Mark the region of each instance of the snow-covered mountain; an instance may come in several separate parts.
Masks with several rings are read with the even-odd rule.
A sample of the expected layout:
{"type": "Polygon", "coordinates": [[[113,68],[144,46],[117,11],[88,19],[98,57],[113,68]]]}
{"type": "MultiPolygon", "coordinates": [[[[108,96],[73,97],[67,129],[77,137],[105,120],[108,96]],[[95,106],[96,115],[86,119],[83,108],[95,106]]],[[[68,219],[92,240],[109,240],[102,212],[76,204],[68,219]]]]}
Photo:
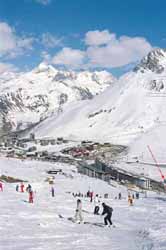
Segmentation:
{"type": "Polygon", "coordinates": [[[151,51],[148,55],[144,57],[134,70],[137,71],[141,71],[143,73],[147,71],[145,70],[149,70],[151,71],[159,74],[163,72],[165,68],[166,60],[166,50],[164,49],[158,49],[151,51]]]}
{"type": "Polygon", "coordinates": [[[57,70],[53,66],[42,63],[36,68],[30,72],[24,73],[4,73],[0,78],[0,127],[2,131],[17,130],[25,128],[46,118],[53,114],[57,115],[71,102],[75,102],[81,100],[90,99],[101,92],[115,81],[115,78],[109,73],[105,71],[95,72],[90,72],[86,71],[80,72],[57,70]]]}
{"type": "Polygon", "coordinates": [[[54,136],[58,135],[63,136],[82,139],[90,139],[104,141],[109,141],[114,143],[127,144],[127,145],[136,138],[141,137],[147,132],[158,126],[166,122],[166,51],[161,49],[156,49],[148,54],[133,71],[128,73],[121,77],[117,83],[112,85],[99,95],[92,100],[86,100],[66,108],[64,113],[56,119],[52,117],[40,124],[34,131],[38,136],[54,136]]]}

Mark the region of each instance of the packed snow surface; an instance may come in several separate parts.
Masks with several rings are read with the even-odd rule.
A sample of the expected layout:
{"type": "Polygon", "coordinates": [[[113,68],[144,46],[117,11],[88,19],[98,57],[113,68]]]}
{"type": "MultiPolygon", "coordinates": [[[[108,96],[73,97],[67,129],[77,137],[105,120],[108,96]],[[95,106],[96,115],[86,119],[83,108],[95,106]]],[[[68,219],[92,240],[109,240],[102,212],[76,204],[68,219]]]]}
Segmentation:
{"type": "MultiPolygon", "coordinates": [[[[15,192],[15,184],[4,183],[4,191],[0,193],[1,202],[0,205],[0,248],[4,250],[54,250],[102,250],[162,250],[166,250],[166,240],[165,236],[166,228],[165,220],[166,214],[166,199],[165,195],[161,195],[150,192],[147,193],[147,199],[143,193],[140,194],[140,199],[135,201],[133,206],[129,206],[127,202],[127,191],[125,187],[120,186],[114,182],[110,186],[105,182],[80,175],[76,171],[75,167],[68,165],[44,163],[33,161],[0,158],[0,168],[1,174],[19,178],[28,181],[25,185],[31,184],[34,191],[35,191],[34,204],[28,203],[28,193],[15,192]],[[67,217],[73,217],[75,212],[77,198],[72,197],[72,193],[85,193],[90,189],[102,196],[101,202],[104,202],[113,207],[113,222],[116,227],[112,228],[98,227],[93,225],[83,224],[76,224],[67,220],[67,217]],[[55,191],[55,197],[51,197],[50,190],[52,186],[45,181],[48,176],[45,170],[61,168],[65,174],[55,175],[54,185],[55,191]],[[114,199],[120,191],[122,194],[122,200],[114,199]],[[104,199],[103,197],[105,193],[109,193],[109,199],[104,199]],[[58,218],[60,213],[64,218],[58,218]]],[[[89,222],[103,222],[102,216],[93,215],[94,204],[90,202],[88,198],[82,198],[84,214],[83,212],[84,221],[89,222]]]]}

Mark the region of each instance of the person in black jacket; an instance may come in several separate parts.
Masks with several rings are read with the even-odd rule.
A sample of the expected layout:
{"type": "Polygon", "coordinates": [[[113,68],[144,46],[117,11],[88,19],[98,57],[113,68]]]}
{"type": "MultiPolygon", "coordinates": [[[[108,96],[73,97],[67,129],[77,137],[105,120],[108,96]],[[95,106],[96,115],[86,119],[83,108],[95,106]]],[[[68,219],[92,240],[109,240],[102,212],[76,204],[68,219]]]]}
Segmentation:
{"type": "Polygon", "coordinates": [[[111,219],[113,210],[112,207],[110,207],[104,203],[102,203],[103,209],[102,215],[105,215],[106,214],[105,218],[104,216],[104,221],[105,225],[108,225],[108,221],[111,226],[112,224],[112,223],[111,219]]]}

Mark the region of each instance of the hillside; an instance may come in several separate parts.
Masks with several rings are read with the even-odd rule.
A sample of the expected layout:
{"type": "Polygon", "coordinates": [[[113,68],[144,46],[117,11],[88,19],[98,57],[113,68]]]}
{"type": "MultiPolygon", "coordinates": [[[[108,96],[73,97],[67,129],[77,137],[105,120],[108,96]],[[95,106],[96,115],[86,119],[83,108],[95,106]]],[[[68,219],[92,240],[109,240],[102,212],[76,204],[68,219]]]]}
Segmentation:
{"type": "Polygon", "coordinates": [[[121,77],[117,83],[111,86],[98,96],[91,100],[87,100],[67,107],[61,116],[57,117],[54,116],[39,125],[34,132],[39,136],[54,136],[58,135],[72,138],[100,140],[101,141],[109,141],[113,143],[124,144],[128,144],[138,137],[160,124],[165,122],[166,112],[166,93],[165,89],[166,81],[166,54],[164,50],[159,49],[151,52],[147,57],[146,56],[134,71],[128,73],[121,77]],[[162,66],[163,70],[158,71],[162,66]]]}

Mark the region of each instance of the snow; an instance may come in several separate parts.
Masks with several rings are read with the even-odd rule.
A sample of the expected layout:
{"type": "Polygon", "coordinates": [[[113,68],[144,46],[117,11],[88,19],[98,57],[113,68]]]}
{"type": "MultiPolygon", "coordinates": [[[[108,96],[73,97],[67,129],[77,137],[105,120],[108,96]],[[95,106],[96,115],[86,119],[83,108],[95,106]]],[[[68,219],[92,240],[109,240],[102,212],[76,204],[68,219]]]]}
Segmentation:
{"type": "MultiPolygon", "coordinates": [[[[61,136],[69,139],[82,140],[89,140],[101,142],[109,142],[115,144],[127,145],[129,149],[128,158],[132,158],[133,155],[137,156],[139,160],[145,163],[154,163],[146,145],[150,145],[159,163],[166,163],[165,150],[166,132],[166,93],[165,89],[166,83],[166,51],[157,49],[156,51],[152,52],[146,57],[139,66],[139,70],[127,73],[120,78],[116,83],[111,85],[107,89],[91,100],[80,101],[67,106],[62,114],[58,117],[53,115],[38,126],[33,131],[37,136],[42,137],[50,136],[52,137],[61,136]],[[162,67],[162,71],[158,70],[162,67]]],[[[157,168],[154,166],[141,165],[136,163],[128,165],[119,161],[120,166],[134,172],[140,173],[144,171],[144,174],[153,178],[160,179],[157,168]]]]}
{"type": "Polygon", "coordinates": [[[136,172],[137,173],[143,173],[151,178],[161,181],[161,176],[159,172],[155,162],[151,154],[148,149],[148,145],[149,146],[159,166],[165,177],[166,177],[166,157],[165,153],[166,147],[165,145],[166,137],[165,131],[166,129],[164,124],[160,125],[157,125],[152,129],[143,134],[142,136],[137,138],[130,146],[130,148],[128,154],[128,159],[131,159],[136,154],[137,158],[141,164],[130,164],[132,165],[121,164],[121,166],[125,169],[131,170],[136,172]]]}
{"type": "MultiPolygon", "coordinates": [[[[0,169],[2,174],[24,179],[30,183],[35,191],[35,195],[34,204],[27,204],[28,194],[15,191],[15,184],[10,184],[4,183],[4,192],[0,192],[1,201],[0,206],[0,248],[4,250],[46,250],[50,250],[54,249],[59,250],[99,250],[103,249],[122,250],[165,250],[166,244],[165,233],[166,227],[165,223],[166,209],[166,196],[148,192],[148,198],[144,198],[144,194],[140,194],[141,198],[135,201],[134,206],[129,207],[127,203],[127,192],[126,188],[115,183],[113,187],[105,182],[80,175],[76,171],[74,166],[59,164],[54,164],[32,161],[0,158],[0,169]],[[81,192],[86,193],[89,187],[96,193],[99,193],[103,198],[104,193],[108,193],[110,198],[101,200],[113,207],[113,223],[117,226],[114,228],[103,228],[85,224],[75,224],[65,219],[74,215],[76,206],[76,199],[70,194],[73,192],[81,192]],[[50,191],[51,187],[45,180],[48,176],[46,169],[62,168],[65,175],[55,175],[55,197],[51,198],[50,191]],[[123,199],[121,200],[114,199],[121,191],[123,199]],[[59,218],[58,214],[64,215],[64,219],[59,218]]],[[[84,221],[95,222],[103,222],[103,218],[92,214],[95,205],[86,198],[82,198],[83,208],[86,212],[83,213],[84,221]]]]}
{"type": "MultiPolygon", "coordinates": [[[[36,128],[35,132],[40,136],[53,136],[57,134],[71,138],[71,134],[80,139],[86,138],[101,141],[109,141],[113,143],[125,144],[129,144],[136,138],[160,123],[165,121],[164,118],[166,115],[166,109],[164,108],[166,103],[166,98],[162,97],[154,98],[153,96],[149,96],[149,91],[145,86],[147,82],[149,82],[155,77],[153,73],[147,72],[145,76],[141,72],[136,73],[132,72],[122,77],[119,82],[109,87],[102,93],[91,100],[83,101],[79,103],[68,106],[63,113],[58,118],[53,116],[49,119],[47,124],[40,125],[40,129],[36,128]]],[[[151,90],[150,93],[154,93],[151,90]]]]}
{"type": "Polygon", "coordinates": [[[16,128],[18,124],[22,124],[22,128],[28,127],[28,123],[35,123],[46,117],[49,117],[52,113],[56,114],[63,111],[63,106],[66,102],[67,106],[71,102],[76,102],[79,100],[90,98],[106,89],[111,84],[117,80],[108,72],[104,71],[95,72],[97,71],[91,72],[86,71],[80,72],[58,70],[52,66],[42,63],[35,69],[29,72],[3,74],[0,78],[0,89],[1,95],[0,97],[3,104],[2,108],[7,108],[7,115],[5,118],[9,120],[12,124],[12,128],[16,128]]]}
{"type": "MultiPolygon", "coordinates": [[[[31,184],[35,193],[34,204],[28,204],[28,194],[15,191],[16,183],[4,183],[4,192],[0,192],[0,249],[7,250],[72,250],[156,250],[166,250],[166,240],[165,236],[166,228],[165,220],[166,216],[166,195],[147,191],[147,196],[140,190],[140,199],[134,201],[134,206],[129,206],[127,200],[128,192],[134,193],[137,189],[129,189],[113,181],[109,184],[100,180],[78,174],[75,166],[59,163],[52,163],[28,160],[23,160],[0,157],[0,175],[6,175],[24,180],[26,185],[31,184]],[[91,224],[76,224],[66,219],[74,216],[77,198],[73,197],[72,193],[86,193],[89,188],[101,196],[101,201],[113,207],[113,222],[116,227],[112,228],[98,227],[91,224]],[[64,174],[57,174],[54,181],[55,197],[51,197],[51,186],[46,180],[49,176],[46,171],[56,169],[62,169],[64,174]],[[115,199],[120,191],[122,195],[122,200],[115,199]],[[109,199],[104,198],[105,193],[109,193],[109,199]],[[60,219],[59,215],[65,217],[60,219]]],[[[147,57],[137,71],[128,73],[120,78],[116,83],[110,85],[112,77],[108,72],[75,72],[60,71],[49,65],[42,64],[31,72],[23,74],[15,73],[1,76],[1,93],[8,96],[8,100],[15,105],[12,95],[6,93],[12,90],[14,94],[18,90],[25,106],[33,107],[35,111],[21,112],[17,105],[9,114],[9,118],[14,122],[21,121],[25,123],[38,120],[45,110],[45,104],[49,102],[49,109],[47,115],[56,112],[32,130],[38,138],[54,138],[61,137],[72,140],[71,146],[75,145],[82,140],[90,140],[102,142],[109,142],[128,146],[128,154],[118,159],[115,166],[141,175],[149,176],[160,181],[161,177],[147,148],[148,144],[166,176],[165,136],[166,98],[165,88],[166,84],[166,60],[165,52],[159,51],[147,57]],[[63,107],[63,111],[57,115],[56,109],[59,105],[59,95],[67,93],[69,100],[63,107]],[[91,92],[95,97],[91,100],[82,100],[77,88],[81,88],[91,92]],[[36,98],[41,94],[44,99],[36,98]],[[150,57],[153,62],[148,62],[150,57]]],[[[93,215],[94,205],[88,198],[82,197],[84,222],[97,223],[103,223],[103,217],[93,215]]],[[[59,152],[65,145],[53,145],[51,146],[37,146],[37,150],[46,149],[50,152],[59,152]]]]}
{"type": "Polygon", "coordinates": [[[76,147],[81,144],[79,143],[81,142],[75,141],[71,141],[69,142],[60,144],[50,145],[46,145],[46,146],[38,144],[33,144],[35,143],[31,142],[26,143],[26,149],[31,148],[29,147],[34,147],[34,146],[36,147],[36,151],[39,152],[47,150],[45,151],[49,152],[56,153],[59,155],[61,150],[68,148],[76,147]]]}
{"type": "MultiPolygon", "coordinates": [[[[91,100],[87,100],[75,103],[72,103],[66,107],[64,111],[59,117],[53,116],[38,127],[37,127],[35,131],[37,135],[44,136],[48,135],[53,136],[57,134],[71,138],[73,136],[79,139],[88,139],[102,141],[108,141],[121,144],[130,145],[134,139],[141,137],[145,133],[153,128],[166,122],[165,118],[166,116],[166,94],[165,90],[166,80],[166,60],[165,51],[159,51],[157,50],[151,53],[152,66],[157,68],[158,64],[163,66],[164,70],[160,73],[156,73],[148,68],[150,64],[148,57],[144,59],[144,68],[144,74],[141,70],[142,65],[137,72],[130,72],[121,77],[116,83],[109,86],[100,94],[91,100]],[[145,63],[148,60],[148,67],[145,63]]],[[[84,72],[85,76],[87,77],[86,73],[84,72]]]]}

